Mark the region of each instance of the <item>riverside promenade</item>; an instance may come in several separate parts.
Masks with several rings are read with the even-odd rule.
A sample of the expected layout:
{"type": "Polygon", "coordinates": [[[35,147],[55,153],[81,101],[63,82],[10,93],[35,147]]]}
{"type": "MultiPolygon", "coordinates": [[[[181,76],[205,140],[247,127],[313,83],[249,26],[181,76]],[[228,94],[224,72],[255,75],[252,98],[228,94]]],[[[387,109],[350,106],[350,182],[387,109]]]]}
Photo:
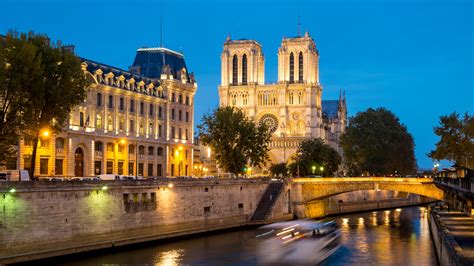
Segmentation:
{"type": "Polygon", "coordinates": [[[430,227],[437,252],[438,258],[441,265],[474,265],[474,217],[468,215],[458,210],[452,210],[436,208],[432,210],[430,217],[430,227]]]}

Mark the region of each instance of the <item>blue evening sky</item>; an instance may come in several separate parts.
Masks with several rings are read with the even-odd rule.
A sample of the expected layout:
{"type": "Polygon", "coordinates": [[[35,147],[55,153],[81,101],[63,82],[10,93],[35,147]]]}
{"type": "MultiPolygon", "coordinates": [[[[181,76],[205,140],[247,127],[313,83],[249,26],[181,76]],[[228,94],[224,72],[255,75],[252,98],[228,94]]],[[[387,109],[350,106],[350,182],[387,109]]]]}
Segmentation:
{"type": "MultiPolygon", "coordinates": [[[[195,120],[198,124],[202,115],[218,105],[217,87],[220,82],[220,55],[223,43],[228,33],[234,39],[242,38],[255,39],[262,44],[265,55],[266,81],[272,82],[277,80],[277,51],[283,36],[295,36],[297,32],[297,22],[300,15],[302,33],[307,30],[316,42],[320,55],[320,77],[323,88],[323,99],[337,99],[340,87],[346,90],[349,117],[370,107],[385,107],[394,112],[407,127],[415,140],[418,165],[422,168],[432,167],[432,162],[425,154],[433,148],[437,140],[432,129],[438,122],[439,116],[453,112],[473,112],[474,107],[473,66],[473,3],[469,0],[361,0],[289,1],[275,0],[258,1],[164,0],[164,46],[184,53],[189,70],[195,72],[199,88],[195,100],[195,120]]],[[[145,46],[158,46],[160,42],[160,1],[85,1],[59,0],[51,1],[0,0],[2,10],[0,18],[0,33],[4,34],[10,27],[22,31],[32,30],[47,34],[53,39],[76,45],[76,51],[80,56],[125,69],[131,65],[137,48],[145,46]]]]}

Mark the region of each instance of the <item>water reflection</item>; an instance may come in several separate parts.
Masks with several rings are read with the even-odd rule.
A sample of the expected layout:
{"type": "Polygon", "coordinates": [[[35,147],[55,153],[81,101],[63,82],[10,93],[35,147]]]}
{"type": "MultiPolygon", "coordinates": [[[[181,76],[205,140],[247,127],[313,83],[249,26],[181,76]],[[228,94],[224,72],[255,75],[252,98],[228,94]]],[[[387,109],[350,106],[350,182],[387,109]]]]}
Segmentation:
{"type": "MultiPolygon", "coordinates": [[[[340,216],[332,218],[341,226],[341,236],[342,246],[322,264],[326,265],[437,265],[436,257],[431,240],[425,208],[421,207],[411,207],[399,209],[340,216]]],[[[64,265],[80,265],[125,264],[132,265],[143,264],[166,265],[253,265],[257,264],[256,255],[256,230],[242,230],[240,231],[232,232],[171,242],[169,243],[133,249],[102,255],[76,256],[60,263],[64,265]]]]}

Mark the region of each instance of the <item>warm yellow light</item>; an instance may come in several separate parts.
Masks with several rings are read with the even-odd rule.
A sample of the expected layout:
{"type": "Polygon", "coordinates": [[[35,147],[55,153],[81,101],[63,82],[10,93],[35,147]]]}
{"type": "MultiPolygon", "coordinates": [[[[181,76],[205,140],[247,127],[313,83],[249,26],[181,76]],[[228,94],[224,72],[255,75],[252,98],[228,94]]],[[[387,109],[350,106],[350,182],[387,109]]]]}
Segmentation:
{"type": "Polygon", "coordinates": [[[211,156],[211,149],[212,148],[208,147],[207,152],[208,153],[207,156],[209,159],[211,156]]]}
{"type": "Polygon", "coordinates": [[[321,165],[320,170],[323,171],[324,169],[323,165],[322,167],[321,165]]]}
{"type": "Polygon", "coordinates": [[[169,188],[173,188],[174,184],[173,186],[173,183],[169,183],[168,186],[169,188]]]}
{"type": "Polygon", "coordinates": [[[43,129],[41,132],[41,136],[45,138],[49,137],[50,135],[50,133],[48,129],[43,129]]]}
{"type": "Polygon", "coordinates": [[[124,139],[120,139],[120,144],[122,144],[122,145],[126,143],[126,140],[124,139]]]}
{"type": "Polygon", "coordinates": [[[182,151],[184,149],[182,148],[184,147],[180,146],[178,148],[179,151],[182,151]]]}
{"type": "Polygon", "coordinates": [[[177,149],[175,152],[175,156],[179,156],[179,151],[177,149]]]}
{"type": "Polygon", "coordinates": [[[199,168],[195,165],[194,168],[195,169],[199,168]]]}

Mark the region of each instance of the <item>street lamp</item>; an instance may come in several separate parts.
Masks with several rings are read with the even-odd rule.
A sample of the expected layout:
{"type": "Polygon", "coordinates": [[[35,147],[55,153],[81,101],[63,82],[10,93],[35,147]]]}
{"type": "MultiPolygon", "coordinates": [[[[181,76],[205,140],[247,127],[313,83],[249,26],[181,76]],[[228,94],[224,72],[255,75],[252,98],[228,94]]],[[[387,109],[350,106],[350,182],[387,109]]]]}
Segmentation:
{"type": "Polygon", "coordinates": [[[40,132],[40,135],[44,138],[48,138],[50,136],[50,132],[46,127],[44,130],[43,128],[40,132]]]}
{"type": "Polygon", "coordinates": [[[323,175],[324,167],[322,166],[320,167],[321,175],[322,177],[323,175]]]}
{"type": "Polygon", "coordinates": [[[316,166],[313,165],[312,168],[312,174],[314,175],[315,174],[316,166]]]}

